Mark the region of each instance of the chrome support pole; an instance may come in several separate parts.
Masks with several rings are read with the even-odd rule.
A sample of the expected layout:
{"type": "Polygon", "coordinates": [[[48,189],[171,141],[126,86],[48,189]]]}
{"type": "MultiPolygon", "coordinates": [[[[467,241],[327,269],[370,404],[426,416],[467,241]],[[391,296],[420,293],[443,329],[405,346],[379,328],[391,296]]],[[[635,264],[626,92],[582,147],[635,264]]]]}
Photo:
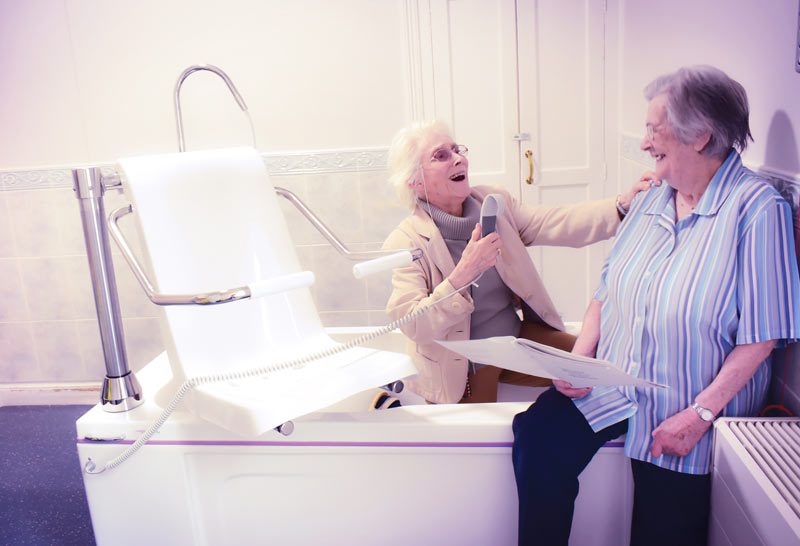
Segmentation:
{"type": "Polygon", "coordinates": [[[101,403],[104,410],[110,412],[123,412],[135,408],[144,401],[139,383],[129,368],[125,348],[121,315],[107,229],[105,222],[105,213],[103,201],[104,189],[100,167],[72,169],[75,194],[79,203],[85,241],[106,368],[106,373],[101,396],[101,403]]]}

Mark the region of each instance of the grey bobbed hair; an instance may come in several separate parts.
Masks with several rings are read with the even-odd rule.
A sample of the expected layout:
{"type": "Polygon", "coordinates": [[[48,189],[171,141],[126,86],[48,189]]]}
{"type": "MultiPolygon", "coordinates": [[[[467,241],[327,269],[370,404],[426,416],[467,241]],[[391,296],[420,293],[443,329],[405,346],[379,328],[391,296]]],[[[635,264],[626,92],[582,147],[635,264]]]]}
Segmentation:
{"type": "Polygon", "coordinates": [[[435,133],[451,135],[448,126],[440,121],[435,120],[431,121],[416,121],[399,131],[393,138],[388,157],[389,181],[394,187],[397,194],[402,203],[412,209],[416,202],[416,194],[410,184],[423,180],[423,174],[421,166],[422,142],[428,134],[435,133]]]}
{"type": "Polygon", "coordinates": [[[666,96],[665,105],[668,125],[678,140],[684,144],[692,144],[709,131],[711,138],[700,153],[724,160],[734,147],[741,153],[747,146],[748,140],[753,141],[749,126],[749,109],[747,95],[741,84],[727,76],[724,72],[712,66],[700,65],[680,68],[676,72],[658,77],[644,88],[644,96],[648,101],[659,95],[666,96]]]}

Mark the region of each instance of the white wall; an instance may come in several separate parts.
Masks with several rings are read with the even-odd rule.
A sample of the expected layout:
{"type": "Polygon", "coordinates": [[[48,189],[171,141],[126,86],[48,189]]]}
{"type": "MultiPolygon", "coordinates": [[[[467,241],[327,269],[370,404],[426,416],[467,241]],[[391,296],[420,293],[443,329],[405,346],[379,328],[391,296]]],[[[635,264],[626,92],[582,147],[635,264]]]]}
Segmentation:
{"type": "Polygon", "coordinates": [[[642,88],[655,77],[684,65],[709,64],[719,67],[744,86],[748,94],[751,111],[751,129],[754,141],[743,157],[748,165],[766,166],[791,175],[800,173],[797,142],[800,129],[800,75],[794,68],[797,45],[798,0],[771,0],[767,2],[748,0],[678,0],[667,2],[631,0],[621,0],[620,72],[616,91],[620,105],[619,128],[622,134],[642,135],[647,105],[642,95],[642,88]]]}
{"type": "MultiPolygon", "coordinates": [[[[0,105],[0,169],[82,163],[107,163],[121,156],[174,151],[177,145],[172,96],[176,78],[185,67],[203,62],[217,65],[228,73],[248,103],[254,119],[259,150],[270,151],[384,146],[406,119],[406,88],[404,84],[403,2],[301,0],[289,2],[278,0],[195,0],[116,2],[97,0],[0,0],[0,71],[3,75],[0,105]]],[[[182,102],[188,149],[250,144],[249,127],[222,81],[207,72],[195,74],[183,85],[182,102]]]]}

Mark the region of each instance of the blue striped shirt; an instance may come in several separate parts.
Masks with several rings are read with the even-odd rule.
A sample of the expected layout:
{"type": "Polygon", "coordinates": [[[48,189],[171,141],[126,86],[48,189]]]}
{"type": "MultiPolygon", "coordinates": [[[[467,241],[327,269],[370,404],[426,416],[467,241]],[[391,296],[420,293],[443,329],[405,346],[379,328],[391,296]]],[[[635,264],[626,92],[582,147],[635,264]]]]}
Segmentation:
{"type": "MultiPolygon", "coordinates": [[[[594,297],[602,303],[600,334],[596,357],[612,362],[629,373],[670,387],[666,389],[636,389],[632,387],[599,387],[575,403],[595,432],[629,417],[625,448],[626,456],[682,473],[703,474],[710,472],[711,434],[705,434],[686,457],[663,455],[655,459],[650,455],[651,433],[662,421],[690,406],[697,395],[711,383],[735,345],[778,339],[795,341],[800,327],[800,284],[793,242],[791,208],[773,188],[742,165],[739,154],[733,151],[715,174],[693,213],[675,223],[674,189],[665,184],[640,194],[619,230],[594,297]]],[[[752,416],[763,407],[770,377],[768,362],[764,362],[745,386],[720,413],[729,416],[752,416]]]]}

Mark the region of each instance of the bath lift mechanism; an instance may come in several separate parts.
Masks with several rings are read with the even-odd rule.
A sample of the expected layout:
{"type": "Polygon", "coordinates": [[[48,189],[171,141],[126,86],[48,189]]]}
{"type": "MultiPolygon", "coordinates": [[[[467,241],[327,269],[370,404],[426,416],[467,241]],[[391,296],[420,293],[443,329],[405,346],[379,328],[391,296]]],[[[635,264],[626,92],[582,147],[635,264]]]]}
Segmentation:
{"type": "MultiPolygon", "coordinates": [[[[99,166],[73,169],[74,190],[79,203],[106,368],[101,398],[102,409],[111,412],[125,412],[138,406],[144,401],[139,383],[128,365],[116,284],[108,237],[109,232],[149,299],[157,305],[212,305],[265,296],[276,292],[310,285],[313,281],[313,273],[305,272],[208,293],[196,294],[161,294],[156,292],[131,250],[118,226],[119,219],[132,211],[131,204],[115,209],[109,216],[107,226],[103,197],[106,188],[121,190],[121,179],[118,173],[103,175],[99,166]]],[[[118,465],[145,443],[174,410],[188,389],[205,383],[253,377],[281,369],[298,366],[360,345],[416,319],[431,307],[425,308],[348,343],[311,355],[273,366],[246,371],[195,378],[186,381],[160,419],[128,451],[129,455],[115,459],[118,465]]],[[[421,257],[421,250],[351,252],[334,234],[297,196],[288,190],[276,187],[276,192],[291,202],[331,244],[340,253],[349,259],[359,261],[370,260],[353,266],[354,274],[358,279],[372,273],[408,263],[421,257]]],[[[174,99],[180,153],[185,151],[180,102],[180,91],[183,81],[192,73],[202,70],[213,72],[223,79],[253,127],[246,105],[232,81],[221,69],[212,65],[194,65],[183,71],[175,84],[174,99]]],[[[403,386],[401,380],[382,387],[392,392],[400,392],[403,386]]],[[[293,423],[288,422],[275,429],[284,434],[291,434],[293,423]]],[[[111,462],[103,469],[115,466],[111,462]]]]}

